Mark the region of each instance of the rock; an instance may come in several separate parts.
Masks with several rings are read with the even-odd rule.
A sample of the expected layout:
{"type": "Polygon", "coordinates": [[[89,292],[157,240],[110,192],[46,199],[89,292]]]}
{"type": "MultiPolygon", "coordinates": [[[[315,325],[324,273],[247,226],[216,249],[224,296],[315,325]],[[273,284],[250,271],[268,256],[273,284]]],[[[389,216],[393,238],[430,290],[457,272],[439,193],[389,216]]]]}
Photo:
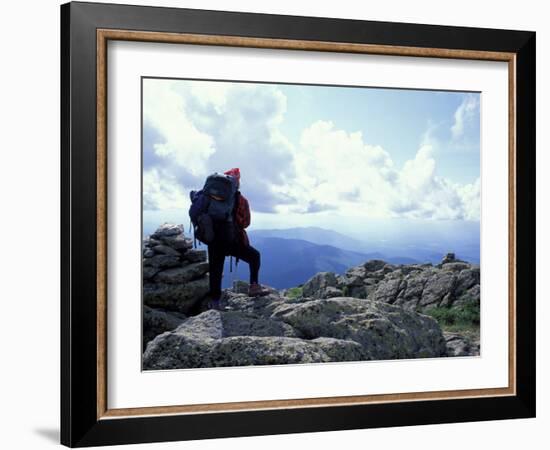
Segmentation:
{"type": "Polygon", "coordinates": [[[479,285],[480,281],[480,273],[479,268],[466,268],[463,270],[461,270],[457,277],[456,287],[455,288],[457,296],[462,294],[469,289],[476,285],[479,285]]]}
{"type": "Polygon", "coordinates": [[[146,258],[150,258],[154,256],[155,254],[153,250],[149,248],[148,248],[143,251],[143,256],[146,258]]]}
{"type": "Polygon", "coordinates": [[[233,286],[232,288],[233,292],[240,294],[248,294],[249,288],[249,283],[245,281],[241,280],[236,280],[233,282],[233,286]]]}
{"type": "Polygon", "coordinates": [[[184,237],[182,233],[178,235],[161,236],[162,243],[176,250],[181,253],[185,253],[187,250],[192,249],[193,245],[193,241],[190,239],[184,237]]]}
{"type": "Polygon", "coordinates": [[[364,279],[367,275],[367,270],[362,266],[356,266],[358,267],[353,267],[347,270],[346,273],[346,277],[347,279],[345,280],[346,284],[359,283],[360,285],[360,280],[364,279]]]}
{"type": "Polygon", "coordinates": [[[347,275],[345,282],[346,286],[350,287],[354,286],[361,287],[364,285],[364,278],[358,275],[357,276],[357,271],[356,271],[347,275]]]}
{"type": "Polygon", "coordinates": [[[143,357],[143,370],[159,370],[189,368],[286,364],[329,362],[330,358],[319,345],[296,338],[276,337],[238,336],[221,339],[196,340],[188,336],[170,332],[157,337],[148,345],[143,357]]]}
{"type": "Polygon", "coordinates": [[[459,272],[465,269],[469,269],[470,267],[471,266],[467,263],[463,262],[449,262],[451,263],[446,263],[442,264],[442,269],[446,271],[450,271],[459,272]]]}
{"type": "Polygon", "coordinates": [[[283,322],[270,320],[238,311],[223,311],[209,310],[197,316],[189,318],[178,328],[177,332],[189,334],[195,337],[218,339],[233,336],[275,336],[298,337],[297,332],[289,325],[283,322]]]}
{"type": "Polygon", "coordinates": [[[457,276],[451,272],[442,271],[439,273],[434,273],[426,282],[419,305],[423,307],[430,306],[438,306],[447,294],[453,295],[457,276]]]}
{"type": "Polygon", "coordinates": [[[385,302],[390,304],[395,302],[400,291],[406,288],[407,282],[401,278],[395,278],[382,281],[378,284],[376,289],[372,295],[372,299],[376,301],[380,301],[385,302]]]}
{"type": "Polygon", "coordinates": [[[154,239],[160,239],[164,237],[173,236],[183,234],[184,230],[183,225],[177,225],[165,223],[159,227],[150,237],[154,239]]]}
{"type": "Polygon", "coordinates": [[[458,333],[445,332],[444,337],[446,341],[447,348],[447,352],[448,356],[479,356],[480,350],[479,342],[473,342],[468,338],[458,333]]]}
{"type": "Polygon", "coordinates": [[[272,293],[265,296],[253,298],[254,297],[249,297],[245,294],[236,294],[230,291],[226,290],[223,293],[222,303],[224,303],[227,309],[240,311],[249,314],[261,317],[265,317],[269,318],[276,308],[290,301],[289,299],[281,297],[272,293]]]}
{"type": "Polygon", "coordinates": [[[328,286],[324,291],[322,299],[323,298],[328,298],[339,297],[343,296],[343,294],[342,290],[332,286],[328,286]]]}
{"type": "Polygon", "coordinates": [[[388,264],[384,261],[380,260],[370,260],[363,264],[363,268],[368,272],[374,272],[382,269],[388,264]]]}
{"type": "Polygon", "coordinates": [[[207,311],[195,317],[189,318],[172,331],[159,335],[148,345],[144,354],[143,363],[145,370],[206,367],[283,364],[341,361],[357,361],[365,359],[366,355],[362,346],[354,341],[322,337],[308,341],[295,337],[295,330],[286,323],[248,316],[235,312],[207,311]]]}
{"type": "Polygon", "coordinates": [[[144,266],[142,272],[144,281],[148,281],[152,279],[160,270],[158,267],[144,266]]]}
{"type": "Polygon", "coordinates": [[[171,312],[173,313],[158,309],[154,309],[144,305],[143,310],[143,348],[145,349],[147,343],[158,335],[176,328],[183,322],[186,317],[182,314],[171,312]]]}
{"type": "Polygon", "coordinates": [[[155,280],[162,283],[177,284],[186,283],[201,277],[207,273],[209,269],[209,263],[205,262],[200,262],[161,271],[156,276],[155,280]]]}
{"type": "Polygon", "coordinates": [[[473,286],[469,289],[463,292],[461,296],[456,299],[453,303],[453,307],[460,307],[465,305],[469,303],[473,303],[479,305],[480,303],[480,285],[478,284],[473,286]]]}
{"type": "Polygon", "coordinates": [[[166,245],[160,244],[162,245],[157,245],[151,248],[157,254],[169,255],[174,256],[179,256],[180,254],[178,251],[166,245]]]}
{"type": "Polygon", "coordinates": [[[303,295],[306,297],[311,297],[324,298],[324,292],[327,287],[335,287],[339,284],[336,275],[331,272],[320,272],[315,275],[306,282],[303,286],[303,295]]]}
{"type": "Polygon", "coordinates": [[[360,344],[354,341],[322,337],[320,337],[309,341],[318,345],[330,359],[332,361],[360,361],[368,359],[368,355],[360,344]]]}
{"type": "Polygon", "coordinates": [[[350,285],[352,286],[348,286],[344,289],[345,293],[344,291],[345,296],[364,299],[367,298],[368,292],[367,286],[363,285],[359,286],[350,285]]]}
{"type": "Polygon", "coordinates": [[[455,253],[447,253],[442,260],[441,264],[444,264],[454,262],[456,261],[456,258],[455,253]]]}
{"type": "Polygon", "coordinates": [[[445,356],[446,347],[440,327],[435,320],[430,317],[417,314],[389,304],[346,297],[337,298],[282,305],[274,311],[272,318],[284,321],[292,326],[306,338],[328,337],[354,341],[362,345],[367,359],[392,359],[445,356]]]}
{"type": "Polygon", "coordinates": [[[154,283],[145,283],[143,289],[143,295],[144,303],[151,307],[161,308],[173,311],[178,311],[187,314],[204,299],[209,290],[209,280],[205,277],[182,284],[154,283]]]}
{"type": "Polygon", "coordinates": [[[421,272],[412,272],[405,278],[406,282],[406,285],[400,292],[395,302],[396,305],[402,306],[409,310],[414,310],[418,305],[422,297],[423,289],[429,277],[421,272]]]}
{"type": "Polygon", "coordinates": [[[207,260],[207,252],[204,250],[191,249],[187,251],[183,254],[183,259],[190,262],[203,262],[207,260]]]}
{"type": "Polygon", "coordinates": [[[180,263],[179,257],[170,255],[155,255],[155,256],[143,260],[143,266],[146,267],[146,266],[151,267],[162,269],[167,268],[178,266],[180,263]]]}

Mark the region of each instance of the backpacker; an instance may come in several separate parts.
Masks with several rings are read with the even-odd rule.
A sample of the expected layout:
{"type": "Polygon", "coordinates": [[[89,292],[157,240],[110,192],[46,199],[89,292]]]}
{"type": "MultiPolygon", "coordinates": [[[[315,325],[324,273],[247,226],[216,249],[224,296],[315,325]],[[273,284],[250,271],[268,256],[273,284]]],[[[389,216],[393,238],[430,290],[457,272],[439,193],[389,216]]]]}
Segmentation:
{"type": "Polygon", "coordinates": [[[194,229],[196,239],[208,245],[212,243],[215,239],[221,242],[228,243],[232,242],[235,238],[235,228],[233,218],[233,212],[237,187],[236,181],[233,177],[222,174],[214,173],[207,178],[202,190],[198,191],[191,191],[190,195],[191,203],[189,213],[194,229]]]}

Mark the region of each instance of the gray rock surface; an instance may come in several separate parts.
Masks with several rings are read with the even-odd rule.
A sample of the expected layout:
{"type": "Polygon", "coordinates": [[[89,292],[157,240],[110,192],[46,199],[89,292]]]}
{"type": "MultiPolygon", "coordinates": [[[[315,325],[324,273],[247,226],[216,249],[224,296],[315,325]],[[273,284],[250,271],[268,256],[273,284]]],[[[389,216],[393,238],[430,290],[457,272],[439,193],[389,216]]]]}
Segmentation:
{"type": "Polygon", "coordinates": [[[388,264],[380,260],[372,260],[358,266],[348,269],[343,276],[328,272],[318,273],[304,284],[304,297],[320,299],[342,296],[374,300],[397,305],[411,311],[419,311],[436,306],[450,306],[463,304],[467,301],[479,302],[479,294],[480,274],[479,265],[471,264],[458,260],[454,254],[447,254],[442,263],[436,266],[429,264],[396,265],[388,264]]]}
{"type": "Polygon", "coordinates": [[[444,332],[444,336],[446,343],[448,356],[479,356],[480,352],[480,347],[479,340],[473,340],[461,334],[457,333],[448,332],[444,332]]]}
{"type": "Polygon", "coordinates": [[[227,305],[238,309],[219,311],[211,310],[189,318],[172,331],[161,334],[149,343],[144,355],[144,369],[156,369],[282,364],[411,358],[445,356],[447,347],[439,326],[432,318],[383,303],[351,298],[337,298],[293,302],[286,298],[273,295],[254,299],[242,294],[232,293],[227,300],[227,305]]]}
{"type": "Polygon", "coordinates": [[[153,339],[158,335],[176,328],[186,319],[185,315],[144,306],[143,309],[143,348],[145,349],[147,343],[153,339]]]}
{"type": "Polygon", "coordinates": [[[208,292],[209,288],[209,283],[207,278],[201,278],[183,284],[179,284],[157,283],[159,282],[145,284],[143,288],[143,299],[146,306],[161,308],[168,310],[178,311],[188,315],[193,308],[201,302],[208,292]]]}
{"type": "Polygon", "coordinates": [[[202,250],[192,249],[187,251],[183,254],[183,258],[189,262],[203,262],[207,260],[207,254],[205,250],[202,250]]]}
{"type": "Polygon", "coordinates": [[[274,311],[272,317],[290,324],[307,339],[313,339],[319,337],[329,337],[353,341],[359,343],[369,357],[366,359],[394,359],[445,356],[446,348],[440,327],[434,319],[384,303],[346,297],[315,300],[302,303],[281,306],[274,311]]]}
{"type": "Polygon", "coordinates": [[[208,275],[209,265],[206,261],[206,251],[192,249],[192,240],[184,236],[182,225],[175,225],[166,223],[161,226],[148,238],[144,240],[145,252],[152,252],[153,256],[143,258],[143,296],[144,304],[152,308],[161,308],[168,311],[175,311],[186,314],[196,313],[206,301],[208,290],[208,275]]]}
{"type": "Polygon", "coordinates": [[[338,283],[337,277],[334,273],[330,272],[320,272],[315,275],[310,279],[303,285],[303,296],[306,297],[325,298],[326,293],[326,289],[330,287],[336,287],[338,283]]]}
{"type": "Polygon", "coordinates": [[[201,277],[207,273],[209,269],[209,265],[208,262],[199,262],[168,269],[158,273],[155,278],[158,282],[174,284],[183,284],[201,277]]]}
{"type": "Polygon", "coordinates": [[[435,306],[459,307],[480,301],[480,267],[459,260],[453,255],[447,255],[440,265],[428,264],[395,265],[379,260],[372,260],[351,268],[341,275],[328,272],[318,273],[303,284],[301,295],[288,297],[288,290],[280,291],[270,288],[269,295],[253,298],[248,296],[248,283],[239,280],[223,292],[221,311],[205,309],[208,291],[208,265],[206,251],[192,248],[192,241],[184,236],[182,226],[164,224],[144,241],[143,276],[144,323],[144,369],[151,370],[161,369],[354,361],[474,355],[479,353],[479,340],[456,333],[443,333],[436,320],[421,312],[435,306]],[[154,255],[145,257],[148,250],[154,255]]]}

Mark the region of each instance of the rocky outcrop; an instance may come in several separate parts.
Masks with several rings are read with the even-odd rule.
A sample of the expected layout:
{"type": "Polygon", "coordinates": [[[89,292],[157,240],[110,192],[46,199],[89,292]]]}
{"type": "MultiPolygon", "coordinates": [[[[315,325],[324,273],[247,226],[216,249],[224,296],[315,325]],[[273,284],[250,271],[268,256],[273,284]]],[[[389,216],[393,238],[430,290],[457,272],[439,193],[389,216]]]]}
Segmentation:
{"type": "Polygon", "coordinates": [[[198,311],[208,292],[208,274],[209,266],[206,260],[206,251],[193,249],[193,243],[191,239],[185,238],[182,225],[164,224],[143,241],[143,299],[146,306],[187,314],[198,311]]]}
{"type": "Polygon", "coordinates": [[[231,291],[225,291],[224,311],[206,311],[197,316],[188,318],[174,330],[158,336],[149,343],[144,354],[144,370],[151,370],[179,368],[331,362],[446,356],[446,343],[440,328],[433,318],[379,302],[347,297],[311,300],[290,299],[274,292],[264,297],[254,298],[231,291]]]}
{"type": "Polygon", "coordinates": [[[144,305],[143,310],[143,350],[145,350],[146,344],[158,335],[176,328],[186,319],[186,316],[180,313],[174,312],[170,312],[159,309],[154,309],[144,305]]]}
{"type": "Polygon", "coordinates": [[[185,237],[182,226],[165,224],[144,240],[143,248],[143,370],[211,367],[355,361],[479,355],[479,340],[456,333],[443,332],[434,318],[424,314],[429,308],[446,306],[451,308],[479,302],[480,282],[479,267],[456,259],[451,253],[439,264],[392,265],[380,260],[372,260],[350,269],[343,275],[327,272],[318,273],[300,287],[281,291],[271,288],[268,295],[254,298],[248,296],[249,283],[238,281],[223,293],[222,310],[205,310],[208,288],[208,265],[205,251],[193,249],[192,241],[185,237]]]}
{"type": "Polygon", "coordinates": [[[398,305],[410,311],[422,311],[435,306],[458,306],[467,302],[479,302],[479,295],[480,271],[479,266],[457,260],[452,253],[446,255],[441,264],[434,266],[430,264],[396,265],[388,264],[380,260],[371,260],[359,266],[351,268],[342,276],[327,272],[319,273],[303,284],[303,297],[323,299],[341,296],[347,296],[398,305]]]}
{"type": "Polygon", "coordinates": [[[447,348],[447,352],[449,356],[480,356],[480,346],[479,337],[475,339],[470,338],[462,334],[449,332],[444,332],[444,336],[446,343],[447,348]]]}

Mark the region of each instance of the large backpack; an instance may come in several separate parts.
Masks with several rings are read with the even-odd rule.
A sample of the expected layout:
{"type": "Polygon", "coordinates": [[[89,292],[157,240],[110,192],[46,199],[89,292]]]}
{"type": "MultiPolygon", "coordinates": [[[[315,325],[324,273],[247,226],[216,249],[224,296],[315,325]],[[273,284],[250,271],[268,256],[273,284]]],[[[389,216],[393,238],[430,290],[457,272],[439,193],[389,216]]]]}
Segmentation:
{"type": "Polygon", "coordinates": [[[198,240],[208,245],[212,243],[215,239],[224,243],[231,243],[236,237],[233,213],[237,188],[236,180],[231,176],[215,173],[207,177],[206,181],[202,190],[190,192],[191,205],[189,213],[194,228],[195,236],[198,240]]]}

